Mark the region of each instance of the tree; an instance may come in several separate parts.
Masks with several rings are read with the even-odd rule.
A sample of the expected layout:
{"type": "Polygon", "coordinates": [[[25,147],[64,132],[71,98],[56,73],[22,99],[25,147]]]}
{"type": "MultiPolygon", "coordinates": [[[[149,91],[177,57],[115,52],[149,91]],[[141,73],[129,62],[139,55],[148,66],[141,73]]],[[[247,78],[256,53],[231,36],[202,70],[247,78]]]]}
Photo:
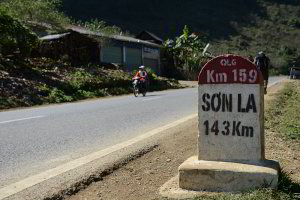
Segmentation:
{"type": "Polygon", "coordinates": [[[174,62],[175,67],[178,67],[188,71],[199,70],[203,61],[207,60],[207,57],[203,56],[202,53],[205,47],[206,43],[204,38],[200,38],[200,37],[193,33],[189,35],[189,30],[187,26],[185,26],[183,30],[183,34],[181,35],[177,38],[175,43],[170,40],[167,40],[164,45],[167,52],[172,55],[174,62]]]}
{"type": "Polygon", "coordinates": [[[2,48],[2,52],[5,54],[9,54],[14,53],[14,52],[19,50],[21,56],[24,57],[28,56],[31,52],[34,47],[38,44],[37,36],[33,33],[27,28],[19,21],[8,15],[4,13],[3,13],[0,8],[0,45],[2,48]]]}

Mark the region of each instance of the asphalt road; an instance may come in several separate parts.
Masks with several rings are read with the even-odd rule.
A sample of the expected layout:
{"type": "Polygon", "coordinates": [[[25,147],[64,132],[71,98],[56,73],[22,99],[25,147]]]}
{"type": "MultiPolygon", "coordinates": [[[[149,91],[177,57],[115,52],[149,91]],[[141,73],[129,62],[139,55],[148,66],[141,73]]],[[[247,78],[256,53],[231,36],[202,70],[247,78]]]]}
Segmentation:
{"type": "MultiPolygon", "coordinates": [[[[74,103],[55,105],[1,112],[0,115],[0,188],[59,165],[88,154],[108,147],[130,139],[153,129],[167,124],[187,116],[197,113],[197,88],[185,89],[148,93],[146,97],[141,97],[135,98],[133,95],[109,98],[105,98],[74,103]]],[[[269,86],[281,80],[286,77],[270,77],[269,86]]]]}

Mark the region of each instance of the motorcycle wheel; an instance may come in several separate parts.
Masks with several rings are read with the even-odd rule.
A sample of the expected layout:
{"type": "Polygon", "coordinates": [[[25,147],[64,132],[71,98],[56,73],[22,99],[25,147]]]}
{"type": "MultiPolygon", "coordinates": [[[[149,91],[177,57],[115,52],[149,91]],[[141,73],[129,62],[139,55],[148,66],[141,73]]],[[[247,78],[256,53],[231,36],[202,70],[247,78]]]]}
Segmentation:
{"type": "Polygon", "coordinates": [[[146,91],[143,91],[142,95],[145,96],[146,96],[146,91]]]}
{"type": "Polygon", "coordinates": [[[135,97],[137,97],[139,92],[139,90],[137,86],[135,84],[133,87],[133,92],[135,97]]]}

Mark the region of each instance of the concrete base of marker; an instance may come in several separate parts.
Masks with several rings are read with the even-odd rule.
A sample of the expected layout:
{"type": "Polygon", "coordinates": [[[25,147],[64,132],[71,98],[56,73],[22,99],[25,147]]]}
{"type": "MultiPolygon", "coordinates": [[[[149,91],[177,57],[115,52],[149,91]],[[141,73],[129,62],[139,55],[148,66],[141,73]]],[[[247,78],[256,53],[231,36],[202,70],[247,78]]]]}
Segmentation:
{"type": "Polygon", "coordinates": [[[197,156],[194,156],[185,161],[182,165],[179,166],[179,187],[186,190],[203,191],[226,192],[231,192],[244,191],[259,188],[266,187],[273,188],[277,188],[278,182],[278,175],[280,167],[278,162],[270,160],[266,160],[254,162],[230,162],[208,161],[202,161],[197,159],[197,156]]]}
{"type": "Polygon", "coordinates": [[[179,188],[178,179],[179,181],[178,175],[174,177],[173,177],[162,186],[161,186],[159,190],[159,194],[163,197],[173,199],[192,199],[196,197],[207,196],[214,196],[220,194],[216,192],[215,192],[195,191],[182,189],[183,188],[179,188]]]}
{"type": "Polygon", "coordinates": [[[278,178],[280,166],[278,162],[270,160],[266,160],[258,162],[246,162],[242,163],[232,162],[206,161],[198,160],[197,156],[193,156],[184,162],[179,168],[179,174],[171,179],[162,186],[159,191],[161,196],[170,198],[181,199],[192,198],[200,196],[215,195],[219,192],[239,192],[266,187],[276,189],[278,184],[278,178]]]}

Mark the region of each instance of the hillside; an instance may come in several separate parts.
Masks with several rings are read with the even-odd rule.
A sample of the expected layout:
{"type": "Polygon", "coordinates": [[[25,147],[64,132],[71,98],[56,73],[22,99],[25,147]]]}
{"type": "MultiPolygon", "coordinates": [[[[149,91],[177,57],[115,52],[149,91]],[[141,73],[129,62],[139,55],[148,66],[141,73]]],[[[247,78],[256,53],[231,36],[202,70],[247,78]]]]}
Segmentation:
{"type": "MultiPolygon", "coordinates": [[[[267,19],[275,15],[279,16],[283,14],[285,19],[294,18],[299,12],[300,0],[250,0],[229,0],[225,1],[213,0],[208,1],[202,0],[190,0],[185,2],[176,0],[166,0],[162,1],[156,0],[149,1],[143,0],[133,0],[129,1],[117,0],[112,1],[104,0],[88,0],[84,1],[76,0],[63,0],[63,8],[66,13],[78,20],[88,20],[92,18],[98,18],[136,33],[145,29],[150,30],[162,37],[171,37],[177,35],[182,29],[186,25],[193,27],[194,31],[206,32],[212,37],[218,37],[223,38],[239,32],[236,28],[236,23],[240,27],[242,26],[255,25],[258,16],[261,19],[267,19]],[[295,8],[288,13],[273,13],[269,8],[270,6],[274,8],[282,6],[293,7],[295,8]]],[[[278,18],[271,21],[278,22],[278,18]]]]}
{"type": "MultiPolygon", "coordinates": [[[[132,75],[113,67],[95,65],[83,66],[73,66],[68,62],[43,58],[31,58],[23,61],[21,60],[3,59],[0,55],[0,105],[0,110],[18,107],[24,107],[54,103],[71,102],[90,98],[94,98],[117,95],[129,94],[132,92],[131,81],[132,75]]],[[[176,89],[186,87],[178,83],[178,81],[155,76],[149,72],[149,77],[151,84],[148,91],[155,91],[167,89],[176,89]]]]}
{"type": "Polygon", "coordinates": [[[297,49],[300,44],[300,0],[229,0],[225,1],[215,0],[191,0],[187,1],[171,0],[166,0],[162,1],[156,0],[147,1],[143,0],[133,0],[129,1],[119,0],[110,1],[106,0],[88,0],[84,1],[76,0],[63,0],[63,11],[77,20],[88,20],[96,18],[106,21],[111,25],[116,25],[135,34],[143,30],[148,30],[156,34],[165,39],[174,37],[179,35],[186,24],[192,31],[203,33],[209,40],[212,45],[211,51],[215,54],[224,53],[239,53],[246,56],[250,54],[254,55],[258,50],[264,50],[270,55],[272,62],[275,67],[280,67],[295,64],[300,64],[300,51],[297,49]]]}
{"type": "Polygon", "coordinates": [[[143,0],[133,0],[129,1],[117,0],[113,1],[101,0],[89,0],[85,1],[75,0],[64,0],[64,9],[68,15],[72,16],[77,19],[86,20],[93,18],[99,18],[112,24],[119,26],[124,29],[128,29],[133,32],[137,33],[145,29],[150,30],[162,37],[168,37],[178,35],[184,26],[185,25],[192,27],[197,31],[207,32],[216,37],[221,37],[227,34],[233,34],[235,31],[230,22],[235,21],[242,23],[246,23],[252,13],[257,12],[255,11],[261,12],[261,8],[259,4],[254,1],[242,0],[221,1],[217,0],[206,1],[202,0],[176,1],[166,0],[162,1],[156,0],[149,1],[143,0]]]}

